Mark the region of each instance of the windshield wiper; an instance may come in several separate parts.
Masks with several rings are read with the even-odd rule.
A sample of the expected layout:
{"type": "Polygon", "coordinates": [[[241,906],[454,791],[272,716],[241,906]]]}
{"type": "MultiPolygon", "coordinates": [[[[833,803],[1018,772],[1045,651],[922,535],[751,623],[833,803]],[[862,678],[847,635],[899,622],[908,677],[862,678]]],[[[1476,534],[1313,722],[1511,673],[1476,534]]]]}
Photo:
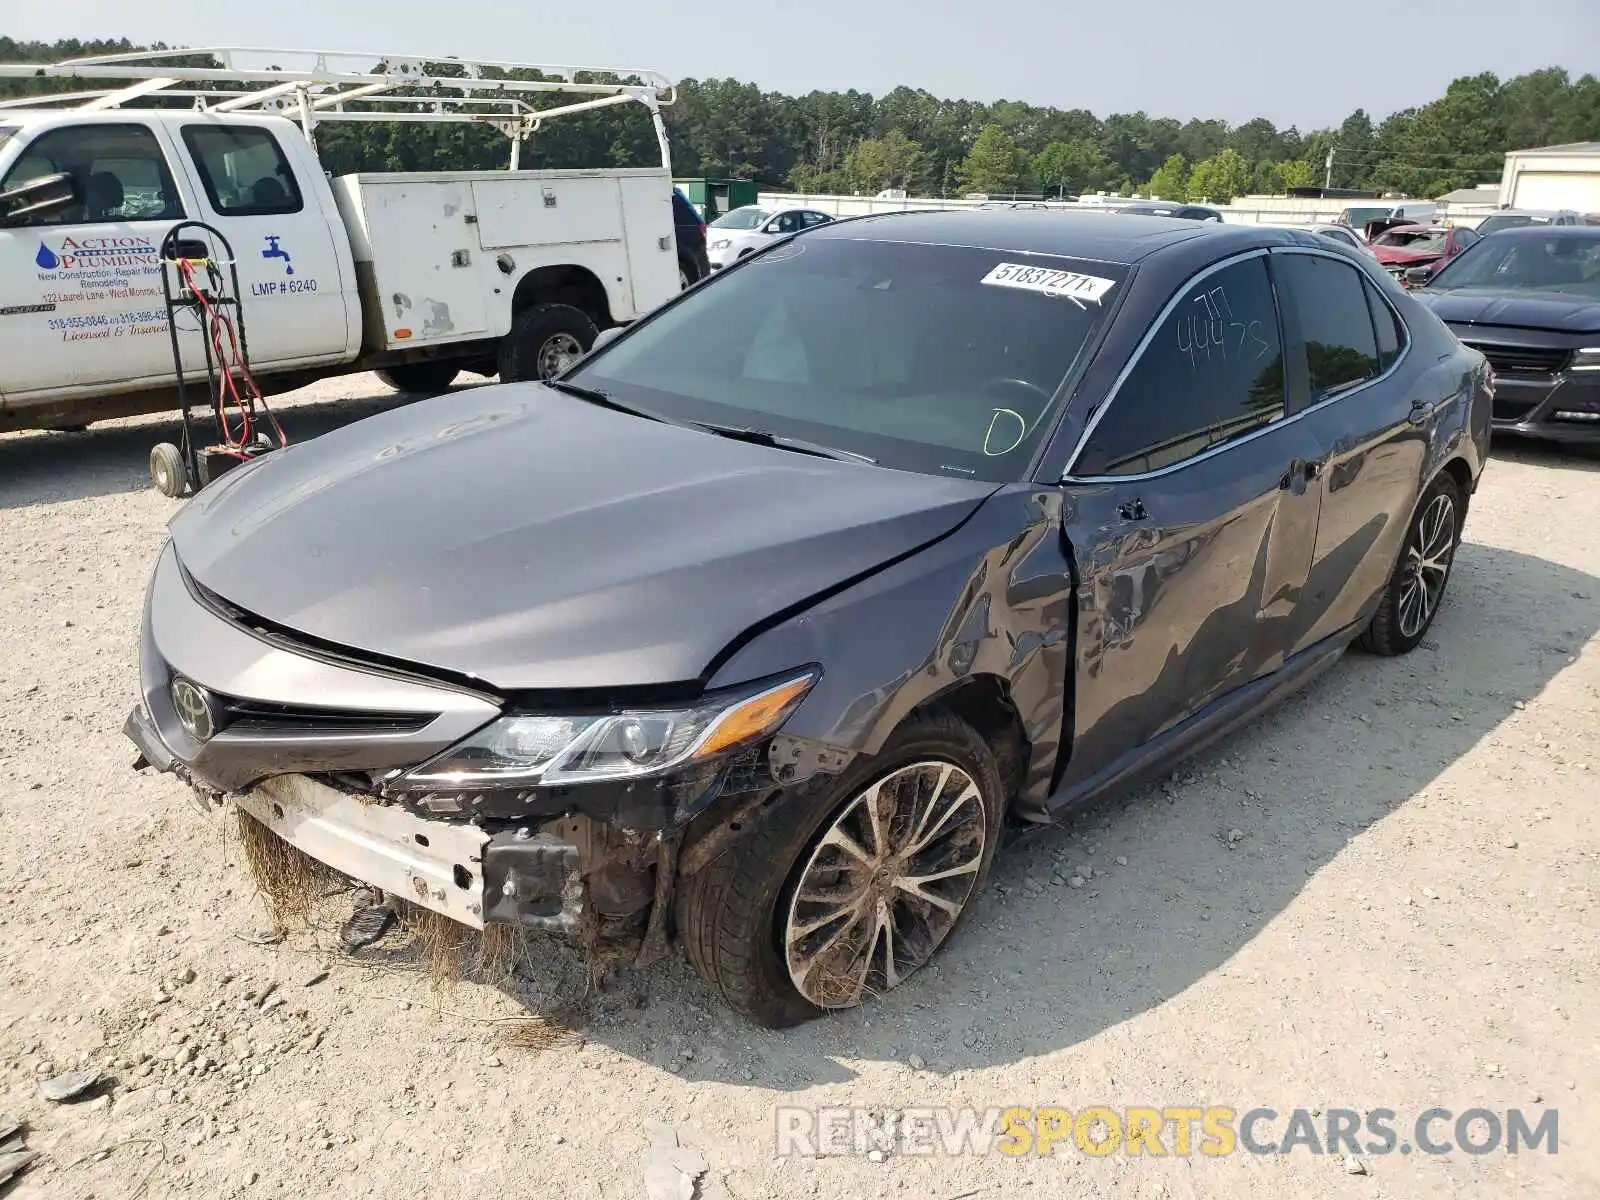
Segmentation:
{"type": "Polygon", "coordinates": [[[558,379],[545,379],[544,385],[553,389],[605,408],[659,422],[684,427],[683,423],[648,409],[624,403],[607,392],[558,379]]]}
{"type": "Polygon", "coordinates": [[[799,438],[776,434],[770,431],[750,427],[726,425],[703,422],[693,422],[694,427],[730,439],[787,450],[840,461],[853,461],[877,466],[877,460],[866,455],[833,447],[799,438]]]}

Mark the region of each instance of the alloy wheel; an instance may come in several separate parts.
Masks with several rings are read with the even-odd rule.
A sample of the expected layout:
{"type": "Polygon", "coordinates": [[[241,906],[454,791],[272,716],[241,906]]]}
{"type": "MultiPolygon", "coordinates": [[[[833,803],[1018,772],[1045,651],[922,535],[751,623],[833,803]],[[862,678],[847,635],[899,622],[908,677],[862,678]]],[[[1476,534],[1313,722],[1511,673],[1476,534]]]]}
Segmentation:
{"type": "Polygon", "coordinates": [[[928,960],[954,926],[973,893],[985,855],[989,829],[982,792],[969,772],[946,761],[921,761],[893,771],[856,796],[831,820],[806,861],[791,898],[783,933],[783,949],[791,983],[804,998],[821,1008],[845,1008],[898,985],[928,960]]]}
{"type": "Polygon", "coordinates": [[[1455,504],[1447,493],[1436,496],[1418,518],[1407,546],[1405,571],[1402,580],[1398,602],[1399,633],[1408,639],[1418,636],[1432,618],[1443,592],[1450,569],[1456,544],[1455,504]]]}

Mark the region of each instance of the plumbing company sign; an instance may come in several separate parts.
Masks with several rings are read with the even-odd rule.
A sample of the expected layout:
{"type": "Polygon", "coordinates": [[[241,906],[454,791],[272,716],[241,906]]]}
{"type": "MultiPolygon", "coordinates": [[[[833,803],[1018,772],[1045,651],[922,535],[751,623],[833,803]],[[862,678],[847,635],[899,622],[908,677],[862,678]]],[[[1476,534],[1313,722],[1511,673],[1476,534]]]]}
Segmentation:
{"type": "Polygon", "coordinates": [[[160,270],[159,254],[153,238],[131,234],[113,236],[76,238],[66,235],[54,246],[42,240],[34,261],[42,273],[41,278],[58,279],[65,273],[79,279],[86,276],[111,276],[121,278],[158,274],[160,270]]]}

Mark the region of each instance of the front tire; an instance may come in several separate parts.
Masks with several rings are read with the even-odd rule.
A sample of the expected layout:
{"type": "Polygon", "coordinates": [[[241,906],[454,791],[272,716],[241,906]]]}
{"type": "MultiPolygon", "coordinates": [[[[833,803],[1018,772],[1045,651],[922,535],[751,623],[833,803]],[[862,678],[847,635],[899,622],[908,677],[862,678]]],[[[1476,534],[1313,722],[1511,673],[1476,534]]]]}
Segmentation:
{"type": "Polygon", "coordinates": [[[1459,489],[1450,475],[1440,474],[1426,489],[1414,512],[1393,573],[1380,598],[1379,605],[1360,641],[1363,649],[1388,657],[1409,653],[1422,641],[1438,612],[1460,540],[1464,509],[1459,489]]]}
{"type": "Polygon", "coordinates": [[[905,981],[948,939],[985,883],[1000,838],[1005,794],[993,753],[971,726],[948,712],[934,711],[911,719],[875,756],[859,759],[842,774],[780,794],[757,818],[754,828],[717,860],[680,884],[676,907],[677,931],[697,972],[734,1009],[767,1028],[782,1028],[858,1004],[905,981]]]}
{"type": "Polygon", "coordinates": [[[543,380],[559,374],[573,365],[588,352],[598,334],[595,324],[585,312],[570,305],[558,303],[543,303],[527,308],[517,315],[499,350],[499,374],[502,382],[543,380]]]}
{"type": "Polygon", "coordinates": [[[460,373],[460,368],[456,363],[443,361],[424,361],[415,363],[399,364],[375,371],[379,379],[397,392],[420,395],[434,395],[445,391],[454,381],[460,373]]]}

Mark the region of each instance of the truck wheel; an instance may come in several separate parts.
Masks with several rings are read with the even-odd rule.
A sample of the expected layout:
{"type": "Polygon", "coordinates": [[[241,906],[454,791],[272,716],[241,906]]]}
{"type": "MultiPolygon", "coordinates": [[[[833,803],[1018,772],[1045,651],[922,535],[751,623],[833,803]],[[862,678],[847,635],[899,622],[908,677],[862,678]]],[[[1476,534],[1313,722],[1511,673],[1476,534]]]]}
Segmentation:
{"type": "Polygon", "coordinates": [[[791,1026],[832,1010],[852,1007],[899,984],[926,963],[955,928],[984,883],[1000,839],[1005,790],[992,752],[975,730],[949,712],[933,711],[908,720],[876,756],[860,758],[840,775],[779,794],[744,837],[711,864],[678,884],[675,916],[678,935],[696,972],[735,1009],[769,1029],[791,1026]]]}
{"type": "Polygon", "coordinates": [[[182,454],[177,446],[170,443],[159,443],[152,448],[149,460],[149,473],[152,484],[159,493],[170,498],[177,498],[183,496],[188,484],[187,473],[182,454]]]}
{"type": "Polygon", "coordinates": [[[553,377],[573,365],[587,353],[598,334],[595,324],[581,309],[563,303],[544,303],[529,307],[516,316],[510,331],[502,341],[499,353],[499,374],[502,382],[541,380],[553,377]]]}
{"type": "Polygon", "coordinates": [[[398,392],[423,395],[437,394],[446,390],[460,373],[460,368],[456,363],[444,361],[425,361],[416,363],[400,364],[374,372],[380,380],[398,392]]]}

